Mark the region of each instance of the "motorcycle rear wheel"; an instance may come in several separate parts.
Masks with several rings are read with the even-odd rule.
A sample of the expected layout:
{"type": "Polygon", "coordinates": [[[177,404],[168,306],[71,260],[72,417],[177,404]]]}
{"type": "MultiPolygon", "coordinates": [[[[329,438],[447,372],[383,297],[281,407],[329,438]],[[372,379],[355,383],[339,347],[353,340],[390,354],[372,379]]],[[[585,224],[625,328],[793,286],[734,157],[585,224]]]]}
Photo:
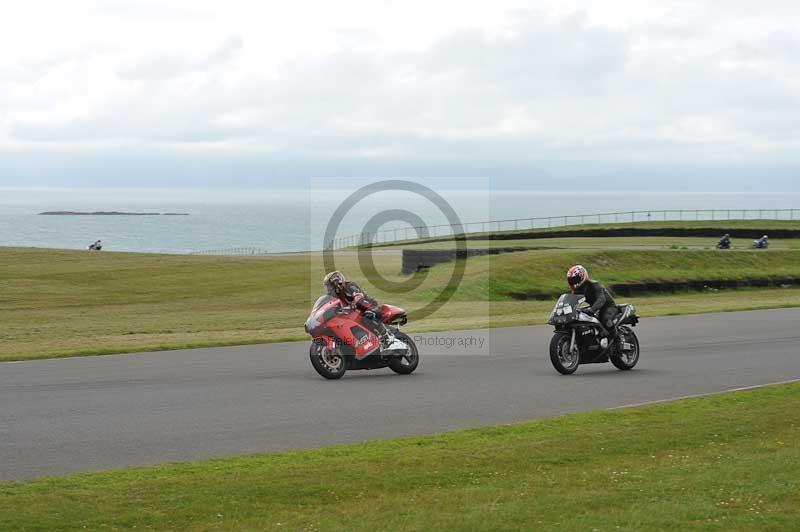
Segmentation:
{"type": "Polygon", "coordinates": [[[417,368],[419,364],[419,356],[417,347],[411,338],[406,334],[399,332],[395,332],[395,337],[403,341],[409,346],[408,354],[401,357],[394,358],[388,363],[391,370],[398,374],[405,375],[413,373],[417,368]]]}
{"type": "Polygon", "coordinates": [[[551,339],[549,350],[551,362],[555,369],[560,373],[566,375],[574,373],[577,369],[580,363],[580,355],[576,346],[573,353],[568,353],[571,339],[571,335],[563,332],[556,332],[551,339]]]}
{"type": "Polygon", "coordinates": [[[609,358],[613,365],[620,370],[625,371],[633,369],[638,362],[640,353],[640,348],[638,339],[633,330],[627,327],[621,327],[619,331],[619,340],[632,344],[633,348],[630,353],[620,353],[618,349],[614,349],[609,358]]]}
{"type": "Polygon", "coordinates": [[[347,368],[346,360],[337,347],[331,352],[327,346],[313,343],[311,343],[309,354],[312,365],[319,375],[329,380],[337,380],[343,377],[347,368]]]}

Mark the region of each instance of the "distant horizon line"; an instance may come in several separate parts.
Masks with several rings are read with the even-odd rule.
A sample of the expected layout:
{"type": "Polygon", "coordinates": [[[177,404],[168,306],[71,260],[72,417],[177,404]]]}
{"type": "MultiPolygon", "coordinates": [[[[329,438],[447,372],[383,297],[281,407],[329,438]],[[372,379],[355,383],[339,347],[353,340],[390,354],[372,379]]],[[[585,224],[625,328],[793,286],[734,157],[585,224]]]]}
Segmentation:
{"type": "MultiPolygon", "coordinates": [[[[311,190],[347,193],[341,188],[297,187],[279,186],[272,187],[266,186],[210,186],[206,185],[140,186],[123,185],[113,186],[82,185],[70,186],[8,186],[0,185],[0,191],[55,191],[78,190],[96,191],[119,190],[155,191],[184,190],[209,191],[228,190],[232,191],[291,192],[307,191],[311,190]]],[[[602,194],[606,195],[621,194],[664,194],[662,193],[692,195],[703,194],[727,194],[731,195],[752,194],[800,194],[800,190],[760,190],[756,191],[748,190],[705,190],[693,191],[670,189],[607,189],[597,190],[589,189],[578,191],[568,190],[524,188],[490,187],[485,188],[471,187],[459,188],[448,186],[437,187],[431,186],[436,191],[443,190],[455,192],[475,192],[484,193],[488,191],[513,193],[518,192],[549,194],[602,194]]],[[[357,184],[354,190],[361,186],[357,184]]]]}

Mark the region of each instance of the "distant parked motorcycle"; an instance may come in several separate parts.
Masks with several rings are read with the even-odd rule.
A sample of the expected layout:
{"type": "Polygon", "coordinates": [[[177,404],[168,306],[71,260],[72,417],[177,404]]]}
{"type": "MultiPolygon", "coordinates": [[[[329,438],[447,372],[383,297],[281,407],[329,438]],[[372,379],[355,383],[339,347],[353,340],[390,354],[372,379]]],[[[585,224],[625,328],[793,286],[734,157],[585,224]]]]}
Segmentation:
{"type": "Polygon", "coordinates": [[[763,235],[760,239],[753,240],[753,248],[758,249],[766,249],[769,247],[769,243],[767,235],[763,235]]]}
{"type": "Polygon", "coordinates": [[[419,354],[414,341],[407,335],[399,331],[399,327],[407,323],[407,312],[401,308],[390,305],[381,305],[380,314],[383,324],[393,336],[404,344],[406,348],[388,350],[382,344],[371,323],[361,310],[343,306],[338,298],[323,294],[315,303],[305,325],[305,329],[313,339],[309,353],[312,366],[325,379],[340,379],[349,370],[389,368],[396,373],[406,375],[414,372],[419,363],[419,354]]]}
{"type": "Polygon", "coordinates": [[[557,371],[563,374],[573,374],[581,364],[605,363],[609,361],[620,370],[631,370],[638,362],[640,353],[639,340],[632,329],[640,320],[633,305],[620,305],[613,323],[612,331],[607,331],[603,324],[594,316],[586,312],[588,308],[582,295],[566,293],[559,298],[550,316],[548,323],[556,328],[549,347],[551,362],[557,371]]]}

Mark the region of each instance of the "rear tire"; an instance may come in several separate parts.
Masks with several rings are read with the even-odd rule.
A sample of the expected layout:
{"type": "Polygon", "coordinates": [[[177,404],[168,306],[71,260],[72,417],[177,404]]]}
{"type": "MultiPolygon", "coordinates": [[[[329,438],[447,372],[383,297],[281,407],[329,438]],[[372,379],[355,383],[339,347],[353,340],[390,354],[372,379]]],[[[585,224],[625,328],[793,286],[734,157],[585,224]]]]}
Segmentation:
{"type": "Polygon", "coordinates": [[[395,337],[403,341],[409,346],[409,350],[408,354],[402,357],[398,357],[394,358],[388,363],[391,370],[398,374],[404,375],[408,375],[414,372],[417,368],[419,364],[419,356],[417,347],[411,338],[407,335],[398,331],[394,333],[395,337]]]}
{"type": "Polygon", "coordinates": [[[566,375],[574,373],[577,369],[580,363],[580,358],[578,353],[568,354],[571,339],[571,335],[563,332],[556,332],[551,340],[549,350],[551,362],[556,370],[560,373],[566,375]]]}
{"type": "Polygon", "coordinates": [[[309,354],[312,365],[319,375],[329,380],[338,380],[345,374],[347,365],[345,357],[341,353],[339,348],[335,348],[332,354],[326,346],[313,343],[311,343],[309,354]]]}
{"type": "Polygon", "coordinates": [[[634,346],[633,351],[629,353],[620,353],[616,348],[609,358],[613,365],[620,370],[625,371],[633,369],[638,362],[640,353],[640,348],[638,339],[633,330],[627,327],[621,327],[619,331],[619,340],[630,343],[634,346]]]}

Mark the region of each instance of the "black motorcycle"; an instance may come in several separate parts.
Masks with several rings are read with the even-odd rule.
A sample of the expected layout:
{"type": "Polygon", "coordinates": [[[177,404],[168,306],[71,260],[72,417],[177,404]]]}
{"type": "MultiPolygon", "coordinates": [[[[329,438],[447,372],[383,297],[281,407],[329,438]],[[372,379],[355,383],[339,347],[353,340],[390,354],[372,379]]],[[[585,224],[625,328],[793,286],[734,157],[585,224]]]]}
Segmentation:
{"type": "Polygon", "coordinates": [[[568,293],[560,297],[551,314],[548,323],[556,328],[549,349],[551,361],[556,370],[565,375],[574,373],[580,364],[605,363],[609,361],[620,370],[630,370],[638,363],[640,351],[638,338],[632,329],[640,320],[633,305],[621,305],[617,307],[618,312],[613,321],[612,331],[608,331],[597,318],[586,312],[585,296],[568,293]]]}

